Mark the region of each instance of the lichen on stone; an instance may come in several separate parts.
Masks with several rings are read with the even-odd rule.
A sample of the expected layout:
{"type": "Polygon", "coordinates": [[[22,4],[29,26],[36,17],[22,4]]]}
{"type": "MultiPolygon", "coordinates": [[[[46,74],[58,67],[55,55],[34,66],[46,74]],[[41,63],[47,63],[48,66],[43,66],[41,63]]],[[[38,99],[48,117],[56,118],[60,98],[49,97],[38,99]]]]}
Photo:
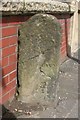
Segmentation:
{"type": "Polygon", "coordinates": [[[42,1],[44,2],[18,2],[4,1],[6,2],[2,1],[1,5],[3,6],[0,8],[0,11],[3,11],[3,14],[6,14],[6,12],[11,12],[13,14],[17,14],[30,13],[34,13],[43,12],[48,13],[59,12],[57,13],[62,12],[60,13],[67,12],[74,12],[75,10],[75,6],[71,4],[63,3],[57,1],[47,2],[42,1]]]}
{"type": "Polygon", "coordinates": [[[59,66],[59,61],[61,36],[61,27],[58,21],[54,16],[46,14],[36,14],[27,21],[20,26],[19,30],[20,34],[19,39],[20,44],[19,45],[19,54],[18,73],[18,78],[20,83],[19,94],[19,100],[29,103],[36,102],[34,101],[44,103],[49,101],[50,100],[54,100],[55,96],[56,85],[58,76],[59,66]]]}

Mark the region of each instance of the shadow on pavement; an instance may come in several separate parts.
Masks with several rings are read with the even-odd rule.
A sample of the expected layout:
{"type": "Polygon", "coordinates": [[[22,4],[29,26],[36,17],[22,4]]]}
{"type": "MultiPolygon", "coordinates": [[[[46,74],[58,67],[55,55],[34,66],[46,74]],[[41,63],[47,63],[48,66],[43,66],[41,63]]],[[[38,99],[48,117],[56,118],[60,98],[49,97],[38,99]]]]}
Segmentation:
{"type": "Polygon", "coordinates": [[[0,106],[2,107],[2,116],[1,120],[17,120],[17,119],[13,113],[8,110],[8,109],[3,106],[5,105],[0,106]]]}
{"type": "Polygon", "coordinates": [[[80,64],[80,60],[74,57],[72,57],[68,55],[69,58],[73,60],[79,64],[80,64]]]}

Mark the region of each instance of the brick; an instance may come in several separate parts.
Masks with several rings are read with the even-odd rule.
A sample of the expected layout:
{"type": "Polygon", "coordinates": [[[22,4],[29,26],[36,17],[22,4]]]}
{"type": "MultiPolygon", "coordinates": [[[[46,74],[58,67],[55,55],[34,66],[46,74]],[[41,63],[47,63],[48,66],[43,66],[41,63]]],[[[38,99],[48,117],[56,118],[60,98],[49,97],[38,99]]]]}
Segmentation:
{"type": "Polygon", "coordinates": [[[15,16],[3,17],[2,20],[2,26],[8,26],[21,24],[25,21],[29,19],[31,16],[23,16],[19,15],[21,16],[15,16]]]}
{"type": "Polygon", "coordinates": [[[70,25],[70,18],[67,18],[66,20],[68,25],[70,25]]]}
{"type": "Polygon", "coordinates": [[[2,48],[9,46],[9,38],[3,38],[2,41],[2,48]]]}
{"type": "Polygon", "coordinates": [[[15,86],[16,87],[16,79],[10,83],[11,85],[12,90],[15,86]]]}
{"type": "Polygon", "coordinates": [[[17,46],[15,45],[13,46],[12,46],[2,49],[2,57],[5,57],[14,53],[17,52],[17,46]]]}
{"type": "Polygon", "coordinates": [[[0,40],[0,48],[2,48],[2,40],[0,40]]]}
{"type": "Polygon", "coordinates": [[[0,98],[0,105],[2,105],[2,98],[0,98]]]}
{"type": "Polygon", "coordinates": [[[68,21],[67,24],[67,32],[69,32],[70,28],[70,21],[68,21]]]}
{"type": "Polygon", "coordinates": [[[66,46],[62,46],[64,47],[61,47],[61,52],[66,51],[66,46]]]}
{"type": "Polygon", "coordinates": [[[10,91],[10,92],[6,94],[2,97],[0,97],[0,104],[4,104],[5,103],[13,96],[14,96],[14,95],[16,91],[16,86],[15,88],[10,91]]]}
{"type": "Polygon", "coordinates": [[[2,59],[0,59],[0,67],[2,67],[2,59]]]}
{"type": "Polygon", "coordinates": [[[17,33],[17,27],[5,27],[7,28],[3,28],[2,31],[2,37],[10,36],[18,34],[17,33]]]}
{"type": "Polygon", "coordinates": [[[61,53],[61,60],[62,62],[66,60],[67,53],[65,52],[63,53],[61,53]]]}
{"type": "Polygon", "coordinates": [[[17,36],[10,36],[12,37],[4,38],[2,40],[2,48],[7,47],[7,46],[17,44],[17,38],[18,40],[17,36]]]}
{"type": "Polygon", "coordinates": [[[21,24],[24,20],[24,16],[10,16],[10,19],[8,21],[9,25],[14,25],[21,24]]]}
{"type": "Polygon", "coordinates": [[[3,38],[2,41],[2,48],[9,46],[9,38],[3,38]]]}
{"type": "Polygon", "coordinates": [[[2,81],[2,86],[6,86],[8,83],[8,81],[9,77],[7,76],[3,78],[2,81]]]}
{"type": "Polygon", "coordinates": [[[63,57],[65,57],[67,53],[65,52],[67,51],[62,51],[61,53],[61,57],[65,56],[63,57]]]}
{"type": "Polygon", "coordinates": [[[14,55],[10,55],[9,58],[9,65],[17,61],[17,54],[12,54],[14,55]]]}
{"type": "Polygon", "coordinates": [[[7,93],[12,89],[11,86],[11,84],[9,84],[5,86],[2,88],[2,96],[3,96],[7,93]]]}
{"type": "Polygon", "coordinates": [[[65,26],[63,26],[62,29],[62,33],[65,34],[65,26]]]}
{"type": "Polygon", "coordinates": [[[9,99],[10,97],[11,99],[12,95],[13,97],[16,92],[16,87],[10,91],[9,94],[9,99]]]}
{"type": "Polygon", "coordinates": [[[9,100],[9,93],[6,94],[6,95],[2,97],[2,104],[3,104],[7,101],[9,100]]]}
{"type": "Polygon", "coordinates": [[[62,33],[65,33],[65,25],[61,25],[62,31],[62,33]]]}
{"type": "Polygon", "coordinates": [[[15,71],[9,75],[9,81],[11,81],[15,78],[17,77],[17,71],[15,71]]]}
{"type": "Polygon", "coordinates": [[[0,60],[2,57],[2,49],[0,49],[0,60]]]}
{"type": "Polygon", "coordinates": [[[9,16],[7,17],[2,17],[2,26],[8,26],[8,24],[9,16]]]}
{"type": "Polygon", "coordinates": [[[16,88],[16,80],[13,81],[2,88],[2,94],[3,96],[7,93],[11,91],[15,86],[16,88]]]}
{"type": "Polygon", "coordinates": [[[16,70],[17,66],[16,63],[13,64],[3,68],[3,72],[2,75],[4,76],[8,74],[14,70],[16,70]]]}
{"type": "Polygon", "coordinates": [[[21,16],[10,16],[10,20],[9,18],[8,23],[10,25],[19,25],[26,21],[31,17],[33,16],[23,16],[19,15],[21,16]]]}
{"type": "Polygon", "coordinates": [[[2,80],[2,67],[0,65],[0,83],[2,80]]]}
{"type": "Polygon", "coordinates": [[[2,28],[0,28],[0,40],[2,37],[2,28]]]}
{"type": "Polygon", "coordinates": [[[65,24],[65,19],[59,19],[60,24],[63,25],[65,24]]]}
{"type": "Polygon", "coordinates": [[[18,37],[16,36],[11,36],[13,37],[9,38],[9,45],[17,44],[18,41],[18,37]]]}
{"type": "Polygon", "coordinates": [[[66,41],[63,41],[61,46],[64,47],[62,46],[66,46],[67,42],[66,44],[66,41]]]}
{"type": "Polygon", "coordinates": [[[66,40],[66,36],[62,35],[62,42],[65,42],[66,40]]]}
{"type": "Polygon", "coordinates": [[[9,65],[8,64],[8,57],[4,57],[6,58],[2,58],[2,67],[9,65]]]}
{"type": "Polygon", "coordinates": [[[0,87],[0,97],[2,97],[2,87],[0,87]]]}
{"type": "Polygon", "coordinates": [[[0,81],[0,90],[2,86],[2,81],[0,81]]]}

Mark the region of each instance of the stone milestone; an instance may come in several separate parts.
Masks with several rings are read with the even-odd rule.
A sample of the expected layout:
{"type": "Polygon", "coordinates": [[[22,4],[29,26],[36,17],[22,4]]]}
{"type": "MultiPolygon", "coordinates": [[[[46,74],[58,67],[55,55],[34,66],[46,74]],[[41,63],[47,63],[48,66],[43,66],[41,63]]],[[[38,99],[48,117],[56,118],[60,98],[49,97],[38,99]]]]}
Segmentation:
{"type": "Polygon", "coordinates": [[[19,100],[26,103],[35,103],[40,102],[38,103],[46,104],[47,102],[54,101],[56,92],[56,87],[58,80],[59,62],[60,56],[60,52],[61,34],[61,27],[58,21],[53,15],[45,14],[37,14],[33,16],[29,19],[29,20],[22,24],[19,29],[19,53],[18,72],[18,77],[20,86],[19,89],[19,100]]]}

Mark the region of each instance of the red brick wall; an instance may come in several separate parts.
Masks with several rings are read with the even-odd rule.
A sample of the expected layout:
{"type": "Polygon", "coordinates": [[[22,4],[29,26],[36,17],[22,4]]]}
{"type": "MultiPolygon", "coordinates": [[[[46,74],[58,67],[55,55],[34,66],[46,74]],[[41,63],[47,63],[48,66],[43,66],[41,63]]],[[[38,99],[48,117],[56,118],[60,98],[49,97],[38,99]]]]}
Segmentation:
{"type": "Polygon", "coordinates": [[[56,16],[60,23],[62,28],[62,37],[61,48],[60,53],[61,51],[61,56],[60,60],[61,58],[61,63],[65,61],[67,56],[68,40],[68,36],[70,29],[70,15],[66,14],[62,14],[60,15],[56,15],[58,16],[54,15],[56,16]]]}
{"type": "MultiPolygon", "coordinates": [[[[14,96],[15,90],[16,90],[17,72],[17,49],[18,33],[18,26],[30,18],[30,16],[25,16],[25,15],[23,16],[20,15],[16,16],[3,16],[2,21],[2,28],[1,26],[0,28],[1,32],[2,30],[2,39],[0,41],[0,72],[2,72],[2,81],[0,80],[1,81],[0,84],[0,103],[4,103],[8,100],[13,96],[14,96]],[[1,86],[2,84],[2,88],[1,86]]],[[[61,61],[62,61],[66,58],[67,50],[67,31],[69,31],[69,22],[70,20],[68,15],[56,15],[56,16],[58,19],[62,27],[62,36],[61,53],[61,61]]],[[[0,22],[0,27],[1,25],[1,24],[0,22]]]]}

